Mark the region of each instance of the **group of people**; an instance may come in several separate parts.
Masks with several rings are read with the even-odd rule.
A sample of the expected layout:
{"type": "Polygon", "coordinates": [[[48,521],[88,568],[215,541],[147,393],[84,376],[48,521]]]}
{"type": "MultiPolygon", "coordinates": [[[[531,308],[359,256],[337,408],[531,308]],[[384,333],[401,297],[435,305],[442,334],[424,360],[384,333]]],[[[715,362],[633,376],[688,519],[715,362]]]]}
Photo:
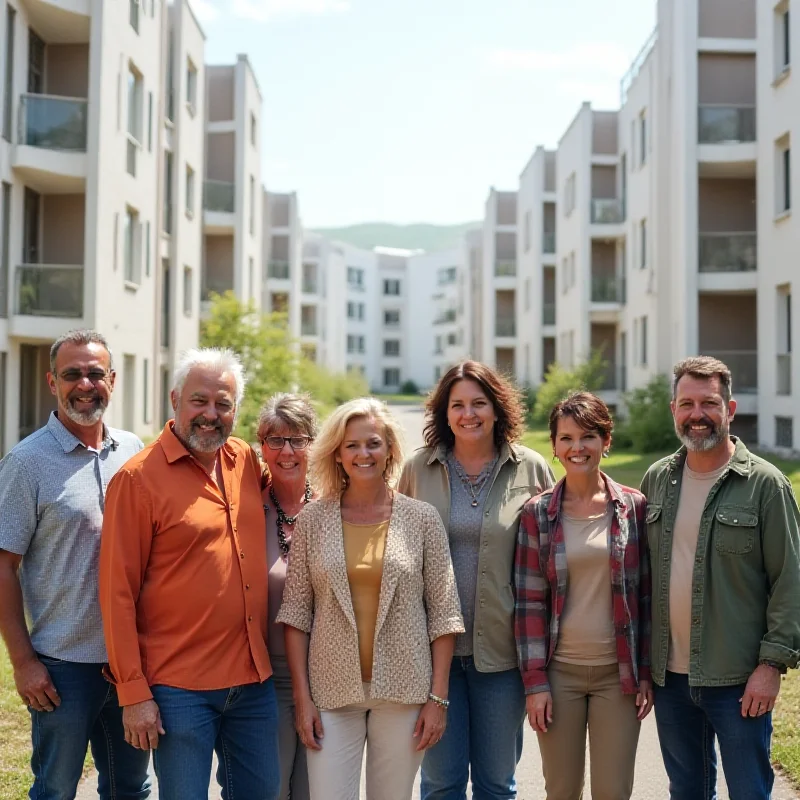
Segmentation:
{"type": "Polygon", "coordinates": [[[587,392],[574,393],[553,407],[549,427],[553,456],[565,472],[558,484],[544,458],[520,444],[525,412],[513,384],[486,365],[467,360],[450,368],[427,398],[423,448],[405,459],[399,425],[382,402],[370,397],[344,403],[320,425],[308,397],[288,393],[266,398],[258,422],[259,453],[232,433],[246,388],[242,365],[231,351],[206,349],[187,351],[176,368],[171,396],[174,416],[150,446],[102,421],[116,381],[111,354],[102,335],[81,329],[53,343],[47,380],[58,405],[45,426],[16,446],[0,463],[0,624],[19,693],[32,719],[32,799],[65,800],[75,797],[88,745],[97,766],[101,799],[148,798],[151,752],[162,800],[205,799],[215,751],[225,800],[358,800],[365,745],[367,797],[373,800],[409,800],[420,768],[422,800],[464,800],[469,780],[475,800],[514,799],[525,719],[539,738],[547,800],[578,800],[583,794],[587,731],[594,800],[631,798],[640,724],[653,707],[672,800],[714,800],[717,740],[732,800],[767,800],[772,793],[771,714],[783,674],[800,660],[800,513],[788,479],[729,432],[736,407],[728,368],[712,357],[689,358],[675,366],[672,408],[680,450],[649,468],[640,490],[620,485],[600,469],[612,443],[613,421],[603,400],[587,392]]]}

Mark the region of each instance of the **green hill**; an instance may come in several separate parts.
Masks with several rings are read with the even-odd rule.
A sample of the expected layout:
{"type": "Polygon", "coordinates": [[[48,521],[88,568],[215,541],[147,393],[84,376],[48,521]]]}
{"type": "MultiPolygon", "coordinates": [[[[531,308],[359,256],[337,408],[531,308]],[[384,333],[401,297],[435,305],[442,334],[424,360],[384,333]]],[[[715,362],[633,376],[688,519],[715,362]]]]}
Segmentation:
{"type": "Polygon", "coordinates": [[[419,249],[431,252],[451,249],[459,246],[466,231],[480,227],[482,223],[474,222],[452,225],[436,225],[423,223],[406,225],[376,222],[359,224],[336,228],[316,228],[314,231],[328,238],[341,241],[363,249],[370,249],[379,246],[408,249],[419,249]]]}

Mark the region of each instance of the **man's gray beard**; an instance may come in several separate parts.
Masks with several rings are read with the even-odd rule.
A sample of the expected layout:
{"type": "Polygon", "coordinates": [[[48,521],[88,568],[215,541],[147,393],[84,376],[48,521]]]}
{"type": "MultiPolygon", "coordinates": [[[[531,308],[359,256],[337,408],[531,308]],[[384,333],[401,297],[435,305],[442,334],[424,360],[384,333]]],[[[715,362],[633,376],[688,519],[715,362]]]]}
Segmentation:
{"type": "Polygon", "coordinates": [[[79,412],[72,406],[71,402],[68,398],[63,405],[64,414],[73,422],[82,426],[92,426],[101,420],[106,410],[106,406],[100,401],[96,407],[90,411],[84,412],[79,412]]]}
{"type": "Polygon", "coordinates": [[[177,437],[189,450],[204,453],[210,453],[215,451],[222,447],[232,433],[232,428],[226,432],[223,430],[218,430],[215,436],[204,436],[194,430],[194,425],[190,422],[187,429],[180,428],[176,425],[174,430],[177,437]]]}
{"type": "Polygon", "coordinates": [[[726,420],[717,427],[710,435],[699,440],[693,438],[689,435],[683,435],[676,424],[675,428],[676,434],[681,442],[689,451],[696,452],[707,452],[713,450],[723,442],[729,435],[729,424],[726,420]]]}

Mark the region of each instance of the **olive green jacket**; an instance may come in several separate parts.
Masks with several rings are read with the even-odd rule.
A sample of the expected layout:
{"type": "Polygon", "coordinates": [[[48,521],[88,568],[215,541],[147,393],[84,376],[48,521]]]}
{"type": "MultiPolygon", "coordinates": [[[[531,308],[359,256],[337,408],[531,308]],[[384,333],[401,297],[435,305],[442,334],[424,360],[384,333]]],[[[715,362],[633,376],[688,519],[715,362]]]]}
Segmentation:
{"type": "MultiPolygon", "coordinates": [[[[736,449],[726,469],[711,489],[701,519],[692,584],[689,684],[693,686],[725,686],[745,683],[762,658],[790,667],[797,667],[800,656],[800,512],[790,483],[775,466],[751,453],[741,441],[731,436],[736,449]]],[[[669,622],[669,592],[673,533],[687,452],[684,448],[652,465],[640,485],[647,499],[647,529],[652,571],[652,673],[655,683],[664,685],[670,637],[669,622]]]]}
{"type": "MultiPolygon", "coordinates": [[[[507,444],[500,449],[499,463],[484,506],[484,517],[480,536],[473,636],[473,657],[476,669],[481,672],[497,672],[518,667],[513,626],[515,598],[513,584],[514,560],[519,522],[523,506],[532,497],[555,485],[552,471],[539,454],[521,445],[507,444]]],[[[435,448],[421,448],[405,463],[398,485],[399,492],[431,504],[436,508],[449,534],[450,508],[450,483],[446,464],[447,448],[442,444],[435,448]]]]}

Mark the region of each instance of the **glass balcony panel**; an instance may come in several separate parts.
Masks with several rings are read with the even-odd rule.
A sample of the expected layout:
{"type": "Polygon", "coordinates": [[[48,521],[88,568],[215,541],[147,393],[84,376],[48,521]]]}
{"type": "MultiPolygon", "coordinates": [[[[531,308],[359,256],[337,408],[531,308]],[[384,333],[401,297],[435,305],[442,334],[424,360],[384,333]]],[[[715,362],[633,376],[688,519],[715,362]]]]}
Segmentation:
{"type": "Polygon", "coordinates": [[[543,253],[548,254],[552,254],[556,252],[556,237],[555,232],[549,232],[545,231],[543,235],[543,253]]]}
{"type": "Polygon", "coordinates": [[[791,353],[777,354],[777,394],[783,396],[788,396],[792,394],[791,353]]]}
{"type": "Polygon", "coordinates": [[[757,270],[757,233],[699,233],[699,271],[703,273],[730,272],[748,272],[757,270]]]}
{"type": "Polygon", "coordinates": [[[624,295],[623,282],[620,276],[592,276],[591,297],[591,302],[610,303],[619,303],[623,302],[624,295]]]}
{"type": "Polygon", "coordinates": [[[514,337],[516,334],[516,328],[515,319],[511,318],[498,318],[495,322],[495,337],[514,337]]]}
{"type": "Polygon", "coordinates": [[[699,109],[698,132],[698,140],[700,144],[750,143],[756,141],[756,107],[751,106],[700,105],[699,109]]]}
{"type": "Polygon", "coordinates": [[[556,303],[543,303],[543,325],[554,325],[556,321],[556,303]]]}
{"type": "Polygon", "coordinates": [[[290,265],[288,261],[276,260],[270,260],[268,267],[268,277],[275,279],[282,279],[284,280],[289,278],[290,269],[290,265]]]}
{"type": "Polygon", "coordinates": [[[79,318],[83,317],[83,280],[84,270],[82,266],[74,265],[21,265],[16,268],[15,293],[16,304],[15,314],[48,317],[79,318]]]}
{"type": "Polygon", "coordinates": [[[757,350],[742,350],[708,351],[701,348],[701,353],[719,359],[728,366],[732,374],[733,394],[756,393],[758,389],[758,355],[757,350]]]}
{"type": "Polygon", "coordinates": [[[21,95],[19,143],[30,146],[68,152],[86,152],[87,134],[88,100],[78,98],[66,98],[48,95],[25,94],[21,95]]]}
{"type": "Polygon", "coordinates": [[[216,212],[233,213],[235,210],[235,183],[211,180],[205,180],[204,187],[203,206],[205,210],[216,212]]]}
{"type": "Polygon", "coordinates": [[[516,260],[497,260],[495,264],[495,276],[500,277],[511,277],[516,276],[517,272],[516,264],[516,260]]]}
{"type": "Polygon", "coordinates": [[[623,204],[620,199],[606,198],[596,198],[591,200],[591,220],[592,224],[619,224],[624,221],[623,204]]]}

